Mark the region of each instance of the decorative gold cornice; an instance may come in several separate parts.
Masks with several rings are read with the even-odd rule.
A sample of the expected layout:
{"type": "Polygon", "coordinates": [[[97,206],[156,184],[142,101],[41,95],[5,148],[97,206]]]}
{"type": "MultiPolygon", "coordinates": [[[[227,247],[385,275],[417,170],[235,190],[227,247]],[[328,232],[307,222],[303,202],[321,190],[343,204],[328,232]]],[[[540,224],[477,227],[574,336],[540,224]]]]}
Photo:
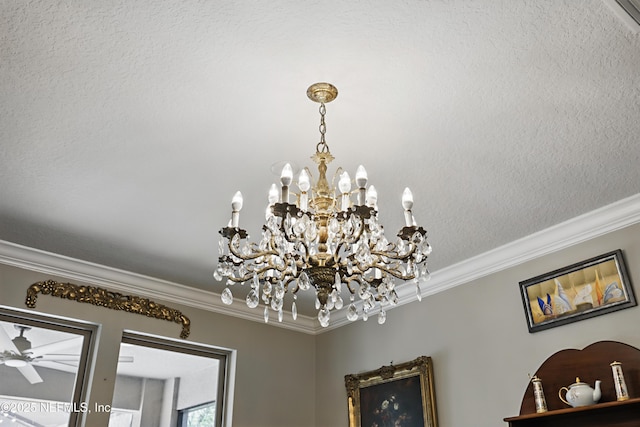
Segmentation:
{"type": "Polygon", "coordinates": [[[179,338],[186,339],[190,333],[190,319],[177,310],[138,296],[125,295],[102,288],[68,283],[62,283],[52,280],[33,283],[27,290],[26,307],[35,308],[38,294],[49,295],[91,304],[112,309],[134,313],[182,324],[182,330],[179,338]]]}

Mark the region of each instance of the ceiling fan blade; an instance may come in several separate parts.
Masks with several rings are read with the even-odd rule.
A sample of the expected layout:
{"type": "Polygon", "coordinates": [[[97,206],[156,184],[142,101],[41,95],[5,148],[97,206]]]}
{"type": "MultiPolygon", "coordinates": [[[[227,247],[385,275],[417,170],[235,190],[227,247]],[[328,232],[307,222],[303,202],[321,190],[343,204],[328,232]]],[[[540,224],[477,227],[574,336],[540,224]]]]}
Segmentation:
{"type": "Polygon", "coordinates": [[[10,337],[2,326],[0,324],[0,352],[5,351],[9,351],[13,352],[17,354],[21,354],[17,347],[15,345],[10,337]]]}
{"type": "Polygon", "coordinates": [[[37,372],[34,367],[29,364],[25,366],[17,368],[26,379],[32,384],[40,383],[44,381],[42,379],[40,376],[37,372]]]}
{"type": "Polygon", "coordinates": [[[35,347],[25,351],[25,353],[33,357],[37,357],[46,355],[50,353],[53,353],[76,346],[80,346],[82,343],[83,337],[81,336],[71,338],[35,347]]]}
{"type": "Polygon", "coordinates": [[[76,372],[78,368],[78,360],[72,361],[51,360],[43,361],[46,365],[46,367],[53,369],[61,370],[69,372],[76,372]]]}
{"type": "Polygon", "coordinates": [[[57,361],[64,362],[69,361],[78,362],[80,358],[80,355],[66,354],[47,354],[38,358],[33,361],[36,362],[59,362],[57,361]]]}

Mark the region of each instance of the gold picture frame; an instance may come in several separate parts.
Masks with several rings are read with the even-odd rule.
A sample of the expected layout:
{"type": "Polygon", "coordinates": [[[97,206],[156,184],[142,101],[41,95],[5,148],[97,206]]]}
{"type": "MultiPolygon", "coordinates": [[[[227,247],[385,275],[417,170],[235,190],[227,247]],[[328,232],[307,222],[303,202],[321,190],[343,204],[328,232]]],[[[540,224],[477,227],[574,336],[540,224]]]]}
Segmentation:
{"type": "Polygon", "coordinates": [[[382,427],[402,425],[433,427],[438,427],[432,361],[430,357],[421,356],[414,360],[397,365],[384,366],[376,370],[359,374],[345,375],[345,384],[347,391],[349,419],[349,427],[366,427],[375,426],[382,427]]]}

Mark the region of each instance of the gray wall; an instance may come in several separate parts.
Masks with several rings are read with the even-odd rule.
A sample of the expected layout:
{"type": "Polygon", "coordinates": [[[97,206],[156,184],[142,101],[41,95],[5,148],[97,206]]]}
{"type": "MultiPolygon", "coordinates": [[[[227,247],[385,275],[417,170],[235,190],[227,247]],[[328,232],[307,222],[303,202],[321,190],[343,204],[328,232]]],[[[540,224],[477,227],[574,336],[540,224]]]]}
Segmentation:
{"type": "MultiPolygon", "coordinates": [[[[237,366],[233,423],[234,427],[305,427],[314,425],[315,412],[315,337],[305,334],[183,306],[175,303],[157,300],[158,302],[180,310],[191,319],[191,334],[188,340],[237,350],[237,366]]],[[[73,318],[102,324],[89,402],[90,408],[95,404],[111,404],[115,380],[119,347],[123,329],[176,338],[180,335],[180,325],[165,321],[48,296],[39,296],[36,312],[73,318]]],[[[27,288],[33,283],[51,278],[65,283],[69,280],[0,264],[0,304],[26,309],[24,304],[27,288]]],[[[90,413],[87,420],[87,426],[96,427],[108,425],[108,413],[90,413]]]]}
{"type": "MultiPolygon", "coordinates": [[[[599,340],[616,340],[640,347],[640,306],[532,334],[527,330],[518,282],[619,248],[623,250],[636,295],[640,294],[640,224],[625,229],[492,275],[387,312],[387,323],[381,326],[373,319],[365,323],[360,321],[318,336],[316,343],[316,427],[347,426],[347,408],[344,375],[372,370],[391,362],[400,363],[424,354],[433,357],[437,406],[440,427],[471,427],[506,426],[502,418],[518,415],[521,400],[528,383],[528,373],[533,373],[547,357],[564,348],[582,348],[599,340]]],[[[544,390],[548,398],[558,390],[544,390]]]]}

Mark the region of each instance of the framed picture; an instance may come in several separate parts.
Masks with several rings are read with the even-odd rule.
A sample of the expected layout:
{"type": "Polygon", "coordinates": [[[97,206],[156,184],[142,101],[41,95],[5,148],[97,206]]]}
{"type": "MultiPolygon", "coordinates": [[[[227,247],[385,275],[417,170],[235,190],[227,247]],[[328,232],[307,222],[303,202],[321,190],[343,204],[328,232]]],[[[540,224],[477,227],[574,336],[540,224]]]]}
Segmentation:
{"type": "Polygon", "coordinates": [[[621,250],[616,250],[552,272],[520,282],[520,286],[529,332],[531,333],[619,310],[637,305],[621,250]]]}
{"type": "Polygon", "coordinates": [[[349,427],[389,427],[412,426],[437,427],[436,406],[432,362],[430,357],[422,356],[414,360],[398,365],[384,366],[374,371],[364,373],[345,376],[345,383],[347,391],[349,415],[349,427]]]}

